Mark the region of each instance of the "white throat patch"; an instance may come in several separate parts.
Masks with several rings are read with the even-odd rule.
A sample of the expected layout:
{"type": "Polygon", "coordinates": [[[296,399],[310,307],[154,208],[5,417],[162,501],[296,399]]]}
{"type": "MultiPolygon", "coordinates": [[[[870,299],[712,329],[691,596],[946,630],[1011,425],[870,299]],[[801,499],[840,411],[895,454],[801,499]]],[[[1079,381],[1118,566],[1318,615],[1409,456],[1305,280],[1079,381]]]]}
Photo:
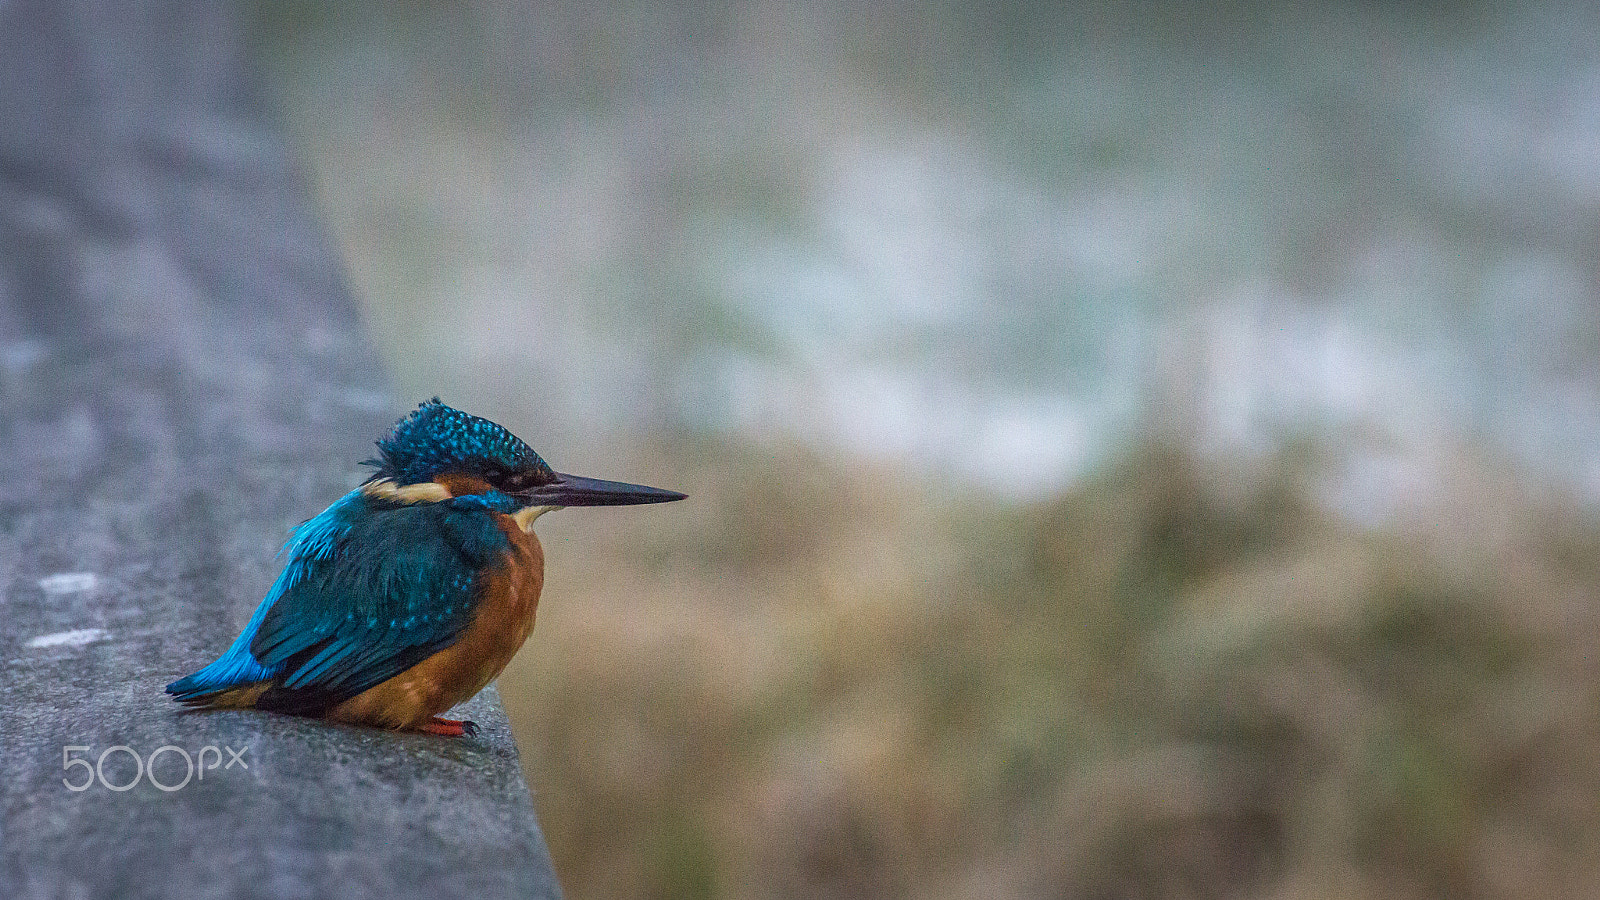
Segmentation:
{"type": "Polygon", "coordinates": [[[532,533],[534,521],[543,514],[563,508],[559,506],[544,505],[546,506],[531,506],[522,508],[512,515],[513,519],[524,533],[532,533]]]}

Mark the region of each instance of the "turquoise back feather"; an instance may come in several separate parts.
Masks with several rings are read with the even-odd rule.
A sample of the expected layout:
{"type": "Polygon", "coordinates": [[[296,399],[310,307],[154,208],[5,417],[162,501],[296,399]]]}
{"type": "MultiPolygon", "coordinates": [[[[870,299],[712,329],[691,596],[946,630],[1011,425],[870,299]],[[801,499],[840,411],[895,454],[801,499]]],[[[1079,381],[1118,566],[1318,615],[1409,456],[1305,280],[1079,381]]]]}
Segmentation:
{"type": "Polygon", "coordinates": [[[452,644],[475,616],[481,572],[500,564],[509,543],[488,512],[514,513],[519,503],[497,491],[436,502],[407,505],[371,498],[356,490],[299,528],[285,547],[289,562],[239,638],[219,660],[167,688],[181,700],[196,700],[231,687],[265,681],[275,684],[257,703],[258,707],[311,714],[363,691],[452,644]]]}

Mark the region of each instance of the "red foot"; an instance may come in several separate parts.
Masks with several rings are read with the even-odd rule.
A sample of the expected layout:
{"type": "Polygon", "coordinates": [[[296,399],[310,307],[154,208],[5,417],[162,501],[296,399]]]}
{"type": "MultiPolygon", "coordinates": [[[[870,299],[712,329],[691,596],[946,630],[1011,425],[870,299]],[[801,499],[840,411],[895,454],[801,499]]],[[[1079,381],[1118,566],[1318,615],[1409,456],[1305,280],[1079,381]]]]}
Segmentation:
{"type": "Polygon", "coordinates": [[[479,732],[479,727],[473,722],[469,720],[454,720],[437,717],[431,717],[428,721],[416,726],[415,730],[420,732],[451,737],[474,736],[479,732]]]}

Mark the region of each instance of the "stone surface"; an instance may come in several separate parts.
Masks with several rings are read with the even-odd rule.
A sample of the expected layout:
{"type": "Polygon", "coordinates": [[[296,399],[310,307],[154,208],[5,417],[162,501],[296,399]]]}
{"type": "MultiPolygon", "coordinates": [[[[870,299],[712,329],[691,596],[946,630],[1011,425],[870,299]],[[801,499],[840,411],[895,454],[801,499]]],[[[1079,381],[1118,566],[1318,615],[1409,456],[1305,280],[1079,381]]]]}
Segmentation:
{"type": "Polygon", "coordinates": [[[491,691],[462,711],[485,728],[476,739],[399,735],[252,712],[183,712],[162,693],[164,684],[214,658],[246,620],[276,574],[275,554],[291,528],[355,485],[372,442],[407,405],[389,396],[335,260],[315,224],[287,149],[252,92],[240,31],[223,4],[0,1],[0,460],[0,704],[5,726],[0,738],[0,898],[539,897],[558,893],[507,722],[491,691]],[[188,780],[186,758],[207,767],[188,780]]]}

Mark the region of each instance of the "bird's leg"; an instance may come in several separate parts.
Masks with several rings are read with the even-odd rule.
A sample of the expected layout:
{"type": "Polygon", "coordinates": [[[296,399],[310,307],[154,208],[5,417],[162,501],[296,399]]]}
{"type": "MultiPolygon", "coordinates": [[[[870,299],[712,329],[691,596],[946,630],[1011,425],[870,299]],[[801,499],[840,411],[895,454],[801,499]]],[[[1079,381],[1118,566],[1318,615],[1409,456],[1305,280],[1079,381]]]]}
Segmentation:
{"type": "Polygon", "coordinates": [[[453,737],[468,736],[475,736],[479,731],[479,726],[469,720],[453,720],[435,716],[416,726],[415,730],[424,733],[453,737]]]}

